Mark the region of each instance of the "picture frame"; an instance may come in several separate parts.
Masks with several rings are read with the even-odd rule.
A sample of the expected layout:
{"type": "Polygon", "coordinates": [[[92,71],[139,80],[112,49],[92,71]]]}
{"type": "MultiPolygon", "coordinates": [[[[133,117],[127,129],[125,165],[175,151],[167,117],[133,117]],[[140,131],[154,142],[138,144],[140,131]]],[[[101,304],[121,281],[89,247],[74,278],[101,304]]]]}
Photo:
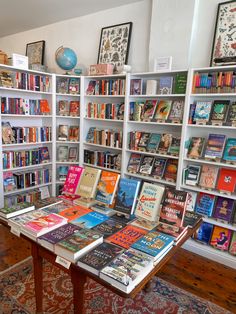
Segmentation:
{"type": "Polygon", "coordinates": [[[122,66],[128,62],[128,58],[131,36],[133,23],[130,22],[114,25],[102,28],[101,32],[97,64],[112,64],[115,66],[122,66]]]}
{"type": "Polygon", "coordinates": [[[45,45],[45,41],[43,40],[39,41],[33,42],[32,43],[28,43],[26,46],[26,56],[28,56],[29,64],[29,65],[36,64],[44,65],[44,59],[45,45]]]}
{"type": "Polygon", "coordinates": [[[236,0],[232,1],[229,1],[218,4],[218,7],[216,19],[214,36],[213,41],[211,57],[210,66],[216,66],[225,65],[236,64],[236,27],[235,23],[236,17],[236,0]]]}

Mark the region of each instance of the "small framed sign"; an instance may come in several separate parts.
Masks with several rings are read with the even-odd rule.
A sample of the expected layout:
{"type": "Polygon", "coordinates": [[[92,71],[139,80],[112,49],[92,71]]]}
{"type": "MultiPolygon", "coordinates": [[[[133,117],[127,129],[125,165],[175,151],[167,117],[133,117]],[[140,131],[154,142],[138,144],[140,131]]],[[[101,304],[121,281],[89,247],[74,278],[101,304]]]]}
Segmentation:
{"type": "Polygon", "coordinates": [[[154,72],[158,72],[171,71],[172,65],[172,56],[167,56],[169,57],[159,57],[155,59],[154,60],[154,72]]]}

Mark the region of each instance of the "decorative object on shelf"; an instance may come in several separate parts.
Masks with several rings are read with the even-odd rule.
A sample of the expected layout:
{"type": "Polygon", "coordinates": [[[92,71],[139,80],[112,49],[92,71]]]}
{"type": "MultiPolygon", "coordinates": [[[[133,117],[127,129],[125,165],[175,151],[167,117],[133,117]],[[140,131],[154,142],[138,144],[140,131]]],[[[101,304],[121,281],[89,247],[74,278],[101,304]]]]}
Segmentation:
{"type": "Polygon", "coordinates": [[[159,57],[155,59],[154,60],[154,67],[153,71],[156,72],[171,71],[172,63],[172,56],[167,56],[169,57],[159,57]]]}
{"type": "Polygon", "coordinates": [[[236,34],[235,30],[236,10],[236,1],[226,1],[228,2],[219,3],[218,8],[215,29],[212,51],[211,60],[211,66],[227,65],[232,64],[236,64],[236,34]]]}
{"type": "Polygon", "coordinates": [[[8,57],[6,53],[1,50],[0,51],[0,64],[8,64],[8,57]]]}
{"type": "Polygon", "coordinates": [[[113,73],[113,64],[97,64],[95,65],[90,65],[89,71],[89,75],[112,75],[113,73]]]}
{"type": "MultiPolygon", "coordinates": [[[[66,71],[70,71],[74,69],[77,63],[77,57],[76,53],[70,48],[61,46],[56,50],[55,55],[55,59],[58,66],[62,69],[66,71]]],[[[68,72],[65,73],[68,74],[68,72]]]]}
{"type": "Polygon", "coordinates": [[[29,64],[30,67],[33,64],[39,64],[43,65],[44,63],[44,56],[45,46],[45,42],[43,39],[42,41],[32,42],[33,43],[28,43],[26,47],[26,56],[28,56],[29,64]]]}
{"type": "Polygon", "coordinates": [[[12,56],[12,66],[26,70],[28,70],[28,57],[23,55],[13,53],[12,56]]]}
{"type": "Polygon", "coordinates": [[[126,22],[128,23],[119,24],[107,27],[102,28],[101,33],[99,49],[98,58],[97,63],[110,63],[116,66],[121,66],[127,63],[129,50],[130,42],[132,27],[132,22],[126,22]]]}

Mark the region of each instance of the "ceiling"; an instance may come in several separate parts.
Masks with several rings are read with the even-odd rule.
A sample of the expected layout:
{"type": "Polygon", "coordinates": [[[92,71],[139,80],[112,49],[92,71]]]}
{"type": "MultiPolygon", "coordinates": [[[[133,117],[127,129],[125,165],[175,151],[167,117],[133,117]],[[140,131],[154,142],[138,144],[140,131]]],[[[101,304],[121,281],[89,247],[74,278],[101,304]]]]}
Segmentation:
{"type": "Polygon", "coordinates": [[[1,37],[25,31],[35,28],[54,23],[64,20],[77,17],[120,6],[140,1],[142,0],[37,0],[0,0],[0,37],[1,37]]]}

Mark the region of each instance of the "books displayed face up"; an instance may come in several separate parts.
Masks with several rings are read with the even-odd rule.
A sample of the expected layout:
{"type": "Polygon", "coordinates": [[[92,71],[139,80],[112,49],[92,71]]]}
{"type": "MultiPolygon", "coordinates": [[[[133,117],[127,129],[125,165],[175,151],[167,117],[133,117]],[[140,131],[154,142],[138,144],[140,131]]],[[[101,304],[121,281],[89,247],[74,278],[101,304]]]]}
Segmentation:
{"type": "Polygon", "coordinates": [[[67,219],[68,222],[72,221],[78,218],[87,214],[92,211],[91,209],[81,206],[77,205],[79,206],[68,207],[65,209],[59,212],[59,215],[67,219]]]}
{"type": "Polygon", "coordinates": [[[112,217],[105,221],[100,224],[99,224],[92,228],[94,230],[103,234],[104,239],[108,237],[122,229],[126,226],[126,220],[122,218],[125,216],[121,216],[119,221],[117,218],[117,216],[115,216],[114,215],[115,219],[112,217]]]}
{"type": "Polygon", "coordinates": [[[101,213],[95,212],[90,212],[86,214],[81,216],[80,217],[73,220],[70,222],[82,228],[85,228],[90,229],[99,224],[100,224],[105,221],[108,220],[109,217],[101,213]]]}
{"type": "Polygon", "coordinates": [[[20,215],[27,212],[31,211],[35,209],[35,206],[32,204],[34,203],[23,202],[25,203],[19,203],[10,207],[5,207],[0,209],[0,217],[2,217],[8,219],[18,215],[20,215]]]}

